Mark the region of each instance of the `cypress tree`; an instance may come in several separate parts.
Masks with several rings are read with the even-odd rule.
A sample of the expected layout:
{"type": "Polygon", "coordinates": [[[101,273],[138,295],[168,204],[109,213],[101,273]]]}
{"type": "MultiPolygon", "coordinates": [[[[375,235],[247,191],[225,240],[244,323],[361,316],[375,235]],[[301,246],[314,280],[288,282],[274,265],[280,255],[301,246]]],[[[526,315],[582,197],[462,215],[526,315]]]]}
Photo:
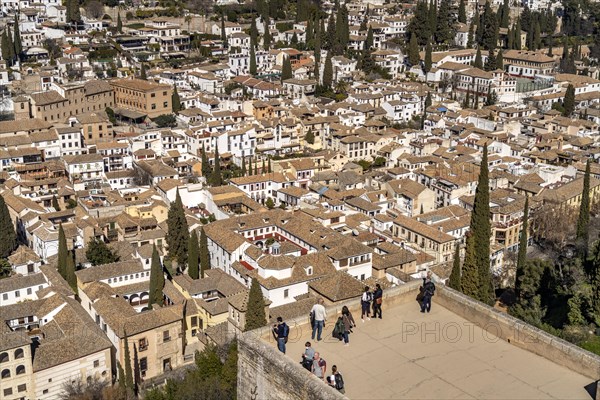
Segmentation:
{"type": "Polygon", "coordinates": [[[75,266],[74,253],[67,253],[67,260],[65,270],[66,278],[65,278],[69,285],[72,289],[74,293],[78,293],[77,282],[77,278],[75,272],[76,267],[75,266]]]}
{"type": "Polygon", "coordinates": [[[564,98],[563,105],[564,110],[563,111],[563,116],[567,117],[571,116],[574,110],[575,106],[575,90],[573,85],[569,84],[566,91],[564,98]]]}
{"type": "Polygon", "coordinates": [[[492,71],[496,69],[496,58],[494,52],[494,50],[490,50],[488,54],[488,57],[484,66],[485,71],[492,71]]]}
{"type": "Polygon", "coordinates": [[[169,259],[177,261],[178,265],[183,266],[187,263],[187,256],[189,236],[189,229],[185,215],[185,211],[178,191],[177,191],[175,201],[170,206],[168,213],[167,223],[168,231],[166,237],[166,241],[169,253],[169,259]]]}
{"type": "Polygon", "coordinates": [[[10,65],[12,60],[10,58],[11,54],[9,46],[8,38],[7,29],[5,29],[2,34],[1,41],[1,47],[2,59],[6,61],[8,65],[10,65]]]}
{"type": "Polygon", "coordinates": [[[432,66],[432,47],[430,41],[428,41],[426,47],[424,63],[424,72],[427,73],[431,70],[432,66]]]}
{"type": "MultiPolygon", "coordinates": [[[[58,254],[57,258],[58,262],[58,270],[61,276],[67,281],[67,272],[66,274],[67,269],[68,251],[65,234],[63,229],[62,224],[59,225],[58,242],[58,254]]],[[[4,245],[4,242],[1,243],[4,245]]]]}
{"type": "Polygon", "coordinates": [[[474,44],[474,25],[473,20],[469,26],[468,37],[467,44],[467,48],[472,48],[474,44]]]}
{"type": "Polygon", "coordinates": [[[220,158],[218,150],[218,147],[215,147],[214,166],[213,170],[210,176],[211,185],[214,186],[221,186],[223,183],[222,178],[222,174],[220,164],[220,158]]]}
{"type": "Polygon", "coordinates": [[[147,76],[145,63],[143,63],[141,64],[140,79],[145,80],[147,80],[147,76]]]}
{"type": "Polygon", "coordinates": [[[269,157],[267,164],[267,171],[268,173],[272,173],[271,159],[269,157]]]}
{"type": "Polygon", "coordinates": [[[504,70],[503,59],[503,54],[501,50],[500,50],[496,58],[496,68],[502,70],[504,70]]]}
{"type": "Polygon", "coordinates": [[[14,36],[13,34],[14,40],[14,50],[15,54],[18,59],[21,59],[22,54],[23,50],[20,32],[19,25],[19,23],[17,15],[15,15],[14,36]]]}
{"type": "Polygon", "coordinates": [[[199,246],[198,237],[195,229],[190,236],[188,247],[189,251],[188,256],[188,272],[189,276],[193,279],[199,279],[199,246]]]}
{"type": "Polygon", "coordinates": [[[261,174],[265,174],[266,172],[266,168],[265,161],[263,158],[262,163],[261,170],[261,174]]]}
{"type": "Polygon", "coordinates": [[[282,66],[282,70],[281,79],[282,81],[293,78],[293,72],[292,68],[291,61],[288,57],[284,57],[282,66]]]}
{"type": "Polygon", "coordinates": [[[125,373],[121,364],[118,360],[117,363],[118,375],[118,379],[119,389],[120,389],[122,393],[126,393],[127,390],[125,373]]]}
{"type": "Polygon", "coordinates": [[[429,36],[426,38],[429,40],[431,36],[435,34],[437,26],[437,0],[430,0],[428,12],[428,20],[429,36]]]}
{"type": "Polygon", "coordinates": [[[490,216],[489,197],[488,154],[487,145],[485,145],[483,151],[477,188],[475,196],[470,229],[474,234],[474,257],[479,273],[479,294],[478,299],[483,302],[490,303],[494,300],[494,296],[490,268],[490,245],[491,231],[490,216]]]}
{"type": "Polygon", "coordinates": [[[462,269],[461,280],[461,291],[465,294],[473,298],[478,299],[479,297],[479,273],[475,258],[475,240],[473,232],[468,232],[466,236],[466,242],[465,257],[462,269]]]}
{"type": "Polygon", "coordinates": [[[208,183],[209,176],[211,172],[210,164],[209,164],[205,149],[204,143],[202,144],[201,165],[202,163],[201,168],[202,175],[206,180],[208,183]]]}
{"type": "Polygon", "coordinates": [[[248,331],[263,327],[267,324],[265,309],[266,306],[260,285],[257,279],[253,277],[250,290],[249,290],[246,318],[245,331],[248,331]]]}
{"type": "Polygon", "coordinates": [[[205,271],[211,269],[210,261],[210,257],[208,247],[208,241],[207,237],[203,228],[200,228],[200,246],[199,250],[200,262],[200,277],[204,279],[205,271]]]}
{"type": "Polygon", "coordinates": [[[177,90],[177,85],[174,85],[174,89],[172,95],[172,108],[174,113],[178,113],[182,108],[180,97],[177,90]]]}
{"type": "Polygon", "coordinates": [[[413,66],[418,65],[420,61],[419,49],[416,34],[412,34],[410,39],[409,46],[408,56],[410,65],[413,66]]]}
{"type": "Polygon", "coordinates": [[[435,36],[437,43],[449,43],[453,38],[452,28],[451,21],[449,17],[450,11],[450,7],[449,0],[440,0],[438,14],[437,13],[436,31],[435,36]]]}
{"type": "Polygon", "coordinates": [[[165,281],[164,280],[164,274],[163,269],[158,252],[154,244],[153,249],[151,263],[149,296],[148,307],[151,310],[153,303],[157,305],[162,306],[163,302],[163,289],[165,281]]]}
{"type": "Polygon", "coordinates": [[[515,293],[517,298],[519,298],[520,292],[520,279],[523,273],[527,259],[528,230],[529,201],[527,196],[526,197],[524,211],[522,226],[519,241],[519,246],[518,253],[516,270],[515,275],[515,293]]]}
{"type": "Polygon", "coordinates": [[[223,46],[226,47],[227,47],[227,39],[225,23],[225,18],[223,13],[221,16],[221,24],[220,28],[221,34],[221,41],[223,42],[223,46]]]}
{"type": "MultiPolygon", "coordinates": [[[[511,29],[513,28],[509,28],[507,33],[507,37],[506,48],[510,50],[511,49],[513,49],[514,41],[514,31],[511,29]]],[[[514,29],[514,25],[513,23],[513,27],[514,29]]]]}
{"type": "Polygon", "coordinates": [[[272,37],[270,32],[269,25],[267,21],[265,21],[264,26],[264,32],[265,32],[263,36],[263,47],[265,51],[268,51],[270,48],[272,40],[272,37]]]}
{"type": "Polygon", "coordinates": [[[254,175],[253,174],[252,157],[249,158],[248,171],[248,176],[254,175]]]}
{"type": "Polygon", "coordinates": [[[135,392],[134,384],[133,373],[130,354],[128,338],[127,332],[124,330],[124,353],[125,375],[125,383],[127,390],[135,392]]]}
{"type": "Polygon", "coordinates": [[[590,169],[591,167],[589,158],[586,163],[586,167],[583,181],[583,185],[576,232],[576,241],[582,256],[587,255],[587,251],[589,239],[590,206],[590,169]]]}
{"type": "Polygon", "coordinates": [[[119,33],[122,33],[122,21],[120,13],[118,13],[117,24],[116,28],[119,33]]]}
{"type": "Polygon", "coordinates": [[[500,27],[503,28],[508,28],[509,24],[510,13],[510,9],[509,0],[504,0],[501,10],[500,27]]]}
{"type": "Polygon", "coordinates": [[[4,196],[0,196],[0,257],[5,258],[9,256],[17,247],[17,237],[14,225],[10,216],[8,208],[3,197],[4,196]]]}
{"type": "Polygon", "coordinates": [[[473,66],[476,68],[482,69],[483,67],[482,57],[480,48],[478,46],[475,59],[473,66]]]}
{"type": "Polygon", "coordinates": [[[331,50],[327,54],[323,72],[322,83],[323,87],[327,90],[331,89],[333,80],[332,54],[331,50]]]}
{"type": "Polygon", "coordinates": [[[373,30],[371,26],[369,26],[367,33],[366,42],[365,40],[364,48],[365,50],[370,51],[374,44],[373,34],[373,30]]]}
{"type": "Polygon", "coordinates": [[[448,286],[458,291],[462,291],[461,276],[460,250],[460,246],[457,242],[455,245],[455,251],[453,263],[453,267],[448,282],[448,286]]]}
{"type": "Polygon", "coordinates": [[[540,25],[538,21],[537,20],[534,26],[532,38],[532,45],[531,50],[538,50],[541,46],[541,30],[540,25]]]}
{"type": "Polygon", "coordinates": [[[14,45],[11,33],[7,31],[8,48],[10,64],[12,65],[14,62],[16,58],[14,47],[14,45]]]}
{"type": "Polygon", "coordinates": [[[327,31],[326,49],[331,50],[335,48],[336,44],[336,38],[335,21],[333,13],[331,13],[328,20],[327,31]]]}
{"type": "Polygon", "coordinates": [[[251,41],[250,52],[249,69],[249,73],[254,77],[257,73],[257,65],[255,51],[255,43],[251,41]]]}
{"type": "Polygon", "coordinates": [[[52,200],[52,206],[56,211],[60,211],[60,208],[56,195],[53,195],[52,200]]]}
{"type": "Polygon", "coordinates": [[[521,23],[520,18],[517,18],[516,26],[514,32],[515,37],[514,42],[514,49],[520,50],[522,49],[521,30],[521,23]]]}
{"type": "Polygon", "coordinates": [[[242,157],[241,172],[241,176],[246,176],[247,172],[246,164],[246,160],[245,157],[242,157]]]}
{"type": "Polygon", "coordinates": [[[314,132],[311,130],[313,129],[309,129],[305,136],[305,141],[309,144],[314,144],[315,139],[314,132]]]}
{"type": "Polygon", "coordinates": [[[258,160],[255,160],[254,163],[254,175],[258,175],[258,160]]]}
{"type": "Polygon", "coordinates": [[[249,30],[250,40],[251,43],[257,43],[258,36],[258,32],[256,24],[256,18],[254,17],[253,16],[249,30]]]}
{"type": "Polygon", "coordinates": [[[465,0],[460,0],[458,12],[458,21],[461,23],[465,24],[467,23],[466,8],[465,4],[465,0]]]}

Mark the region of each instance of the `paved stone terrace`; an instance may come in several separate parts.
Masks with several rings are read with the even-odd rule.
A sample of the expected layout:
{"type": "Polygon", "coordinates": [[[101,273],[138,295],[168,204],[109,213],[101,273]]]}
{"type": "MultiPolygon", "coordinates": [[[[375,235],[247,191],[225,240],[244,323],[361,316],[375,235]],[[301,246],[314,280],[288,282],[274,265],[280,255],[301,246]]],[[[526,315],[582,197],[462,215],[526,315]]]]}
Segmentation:
{"type": "MultiPolygon", "coordinates": [[[[359,314],[354,316],[358,326],[350,336],[350,346],[346,347],[331,336],[334,319],[331,315],[324,333],[324,340],[312,345],[327,362],[328,374],[335,363],[343,375],[346,385],[346,395],[353,399],[592,399],[585,388],[595,387],[592,380],[554,363],[503,341],[435,303],[430,314],[420,314],[417,302],[409,302],[387,309],[384,303],[383,320],[373,319],[361,323],[359,314]]],[[[288,356],[299,362],[306,340],[310,340],[310,327],[305,325],[291,329],[287,352],[288,356]]],[[[269,341],[275,347],[274,340],[269,341]]]]}

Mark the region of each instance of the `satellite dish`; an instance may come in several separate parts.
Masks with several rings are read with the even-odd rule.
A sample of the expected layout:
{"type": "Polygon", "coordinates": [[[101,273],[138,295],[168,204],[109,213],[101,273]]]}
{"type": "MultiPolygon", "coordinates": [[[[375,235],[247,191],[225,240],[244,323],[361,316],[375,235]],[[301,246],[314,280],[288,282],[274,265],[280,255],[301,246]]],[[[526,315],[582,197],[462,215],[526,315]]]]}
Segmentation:
{"type": "Polygon", "coordinates": [[[352,233],[354,236],[358,236],[359,235],[359,231],[356,229],[354,229],[353,228],[352,233]]]}

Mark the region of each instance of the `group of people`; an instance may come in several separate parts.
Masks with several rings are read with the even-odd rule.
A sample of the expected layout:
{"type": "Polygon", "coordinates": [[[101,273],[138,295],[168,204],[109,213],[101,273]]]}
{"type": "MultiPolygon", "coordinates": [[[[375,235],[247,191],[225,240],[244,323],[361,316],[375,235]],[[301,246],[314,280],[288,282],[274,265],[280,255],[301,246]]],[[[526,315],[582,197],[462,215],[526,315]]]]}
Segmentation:
{"type": "Polygon", "coordinates": [[[365,287],[364,292],[361,298],[361,303],[362,313],[361,318],[364,323],[365,318],[370,321],[371,309],[373,314],[373,318],[377,318],[382,319],[382,308],[381,308],[383,297],[383,291],[380,284],[376,284],[375,289],[371,292],[369,287],[365,287]]]}
{"type": "Polygon", "coordinates": [[[330,386],[336,389],[341,393],[345,393],[344,382],[343,378],[336,365],[332,366],[330,375],[327,375],[327,363],[320,355],[320,353],[315,351],[312,347],[310,342],[305,342],[305,350],[302,354],[302,359],[301,363],[303,367],[315,375],[315,376],[324,381],[330,386]]]}

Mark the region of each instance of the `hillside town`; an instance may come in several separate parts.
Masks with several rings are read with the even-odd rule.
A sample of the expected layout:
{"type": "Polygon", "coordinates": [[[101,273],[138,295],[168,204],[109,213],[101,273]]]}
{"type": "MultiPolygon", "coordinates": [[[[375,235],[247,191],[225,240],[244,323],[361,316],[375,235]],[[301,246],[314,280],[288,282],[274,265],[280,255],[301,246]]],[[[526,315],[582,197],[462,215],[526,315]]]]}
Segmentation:
{"type": "Polygon", "coordinates": [[[147,1],[3,0],[0,5],[0,40],[0,398],[8,400],[65,398],[65,388],[96,384],[135,391],[135,395],[194,365],[202,349],[227,343],[240,332],[309,314],[318,298],[329,306],[360,298],[366,288],[384,290],[428,277],[600,355],[600,339],[586,332],[600,324],[600,249],[595,219],[600,209],[600,48],[596,46],[595,2],[574,13],[572,4],[580,1],[445,0],[393,2],[374,0],[147,1]],[[554,264],[579,266],[583,273],[564,278],[560,294],[524,278],[541,268],[554,271],[554,264]],[[558,302],[569,310],[560,318],[550,314],[558,302]]]}

